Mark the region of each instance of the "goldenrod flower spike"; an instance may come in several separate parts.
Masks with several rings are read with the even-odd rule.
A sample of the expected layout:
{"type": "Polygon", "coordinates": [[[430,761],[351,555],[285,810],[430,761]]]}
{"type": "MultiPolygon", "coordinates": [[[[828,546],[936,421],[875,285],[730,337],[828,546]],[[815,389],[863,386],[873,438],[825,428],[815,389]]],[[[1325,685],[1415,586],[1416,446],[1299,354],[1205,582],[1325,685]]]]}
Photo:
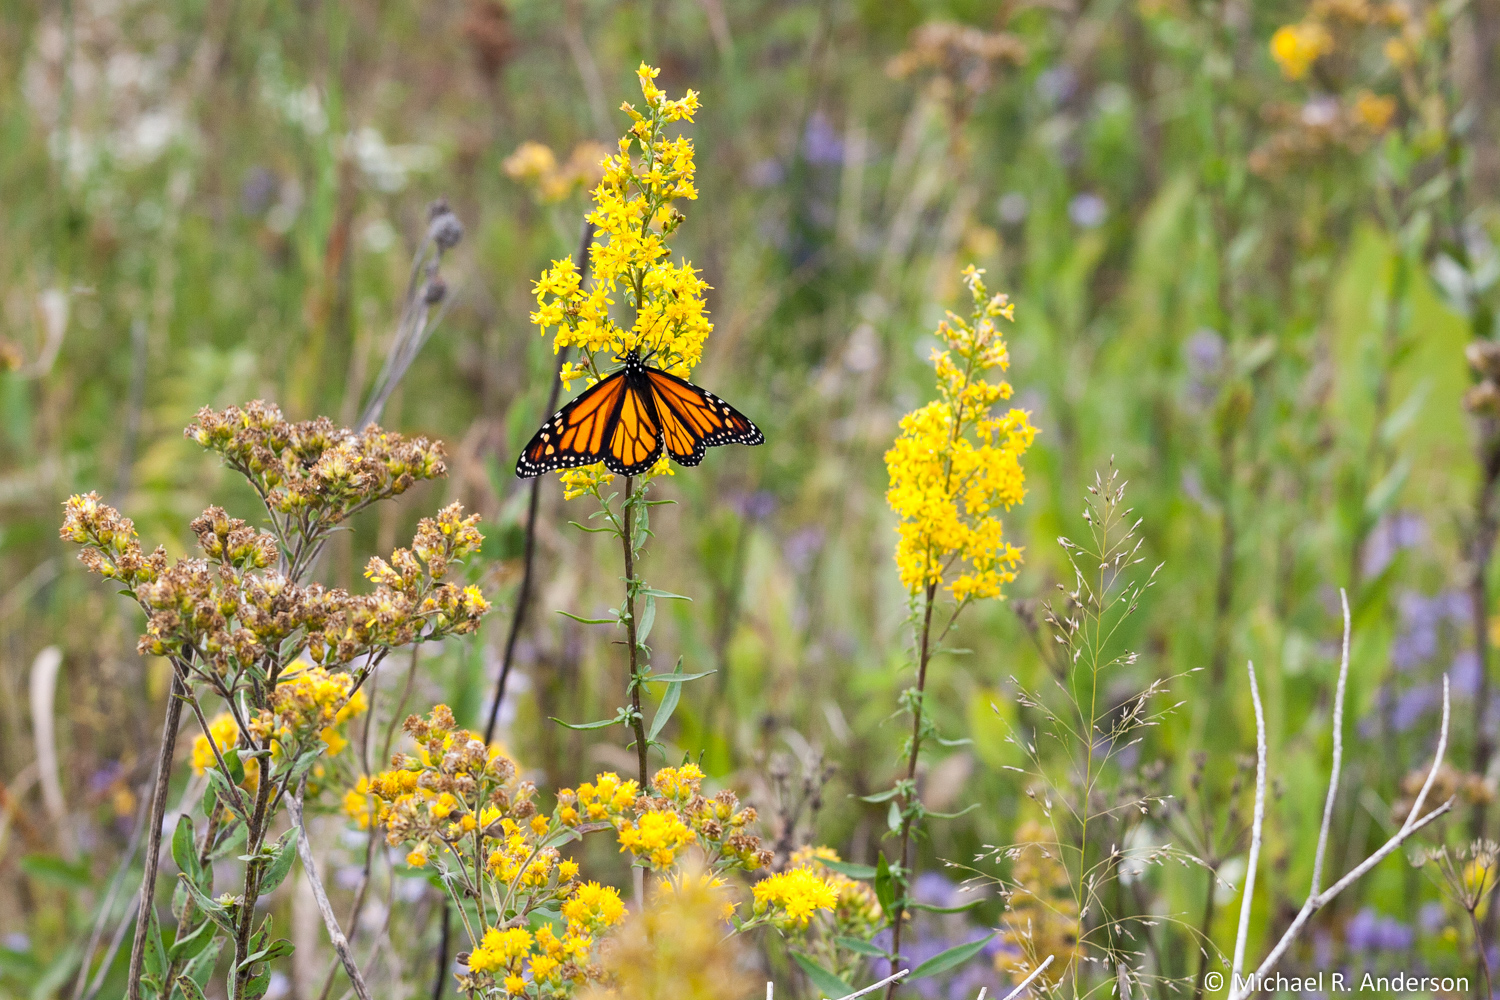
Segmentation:
{"type": "Polygon", "coordinates": [[[936,331],[948,349],[932,351],[940,398],[903,417],[900,434],[885,457],[890,483],[886,500],[901,519],[896,558],[903,586],[913,595],[946,581],[953,598],[959,601],[1000,596],[1002,586],[1012,581],[1022,551],[1005,540],[999,513],[1024,499],[1024,472],[1019,461],[1036,435],[1026,411],[1014,409],[993,417],[990,409],[1013,394],[1009,383],[984,379],[991,370],[1005,371],[1009,362],[1006,346],[994,321],[1013,319],[1014,307],[1003,295],[990,296],[982,282],[982,272],[971,266],[963,274],[974,303],[969,320],[951,313],[936,331]]]}

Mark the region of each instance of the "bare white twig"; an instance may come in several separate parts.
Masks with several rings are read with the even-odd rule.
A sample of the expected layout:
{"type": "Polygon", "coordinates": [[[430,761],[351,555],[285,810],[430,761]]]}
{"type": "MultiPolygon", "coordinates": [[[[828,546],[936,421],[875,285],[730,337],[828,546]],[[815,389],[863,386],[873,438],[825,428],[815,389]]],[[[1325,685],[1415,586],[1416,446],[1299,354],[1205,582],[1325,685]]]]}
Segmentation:
{"type": "Polygon", "coordinates": [[[1256,723],[1257,760],[1256,787],[1250,848],[1232,967],[1232,980],[1238,980],[1243,970],[1256,873],[1262,843],[1265,801],[1267,749],[1264,711],[1252,662],[1247,661],[1247,670],[1256,723]]]}
{"type": "Polygon", "coordinates": [[[339,925],[317,873],[303,816],[302,800],[304,785],[287,798],[291,820],[298,829],[298,852],[331,942],[348,976],[353,990],[360,1000],[370,1000],[370,994],[356,963],[347,940],[339,925]]]}
{"type": "Polygon", "coordinates": [[[873,992],[907,975],[910,970],[902,969],[896,973],[846,996],[838,1000],[852,1000],[873,992]]]}
{"type": "Polygon", "coordinates": [[[1050,955],[1002,1000],[1013,1000],[1024,990],[1045,970],[1052,964],[1056,955],[1050,955]]]}
{"type": "Polygon", "coordinates": [[[1321,888],[1322,868],[1340,779],[1343,749],[1342,738],[1343,715],[1350,653],[1351,619],[1346,591],[1341,587],[1340,592],[1344,626],[1340,669],[1337,681],[1332,726],[1333,754],[1330,781],[1318,841],[1309,896],[1316,896],[1321,888]]]}
{"type": "MultiPolygon", "coordinates": [[[[1242,981],[1239,974],[1241,966],[1237,955],[1227,1000],[1243,1000],[1258,991],[1258,984],[1272,971],[1314,914],[1400,847],[1410,837],[1451,810],[1454,799],[1450,798],[1423,816],[1422,809],[1446,754],[1451,716],[1450,684],[1446,673],[1443,679],[1443,709],[1439,738],[1431,767],[1422,788],[1400,828],[1377,850],[1327,889],[1321,892],[1313,891],[1275,946],[1247,981],[1242,981]]],[[[1335,709],[1335,764],[1329,796],[1330,803],[1336,793],[1342,747],[1337,732],[1341,721],[1343,679],[1347,664],[1346,651],[1335,709]]],[[[1325,804],[1325,813],[1319,836],[1319,863],[1331,823],[1331,809],[1325,804]]],[[[1243,906],[1238,937],[1242,943],[1247,932],[1249,907],[1243,906]]],[[[1256,821],[1254,839],[1259,840],[1260,822],[1256,821]]],[[[1314,888],[1321,875],[1319,870],[1314,877],[1314,888]]],[[[1257,697],[1252,680],[1252,695],[1257,697]]],[[[1346,649],[1347,645],[1347,614],[1346,610],[1346,649]]],[[[1250,888],[1247,883],[1246,899],[1250,888]]]]}

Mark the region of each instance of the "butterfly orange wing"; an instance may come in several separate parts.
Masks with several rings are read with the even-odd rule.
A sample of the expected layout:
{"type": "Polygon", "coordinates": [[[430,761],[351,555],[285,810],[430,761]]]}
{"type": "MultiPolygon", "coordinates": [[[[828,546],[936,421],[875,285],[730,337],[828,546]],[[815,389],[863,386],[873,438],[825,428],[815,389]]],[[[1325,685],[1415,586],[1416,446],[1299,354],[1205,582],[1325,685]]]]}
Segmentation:
{"type": "Polygon", "coordinates": [[[625,393],[625,373],[623,369],[598,382],[560,410],[542,426],[523,450],[517,462],[516,475],[521,478],[529,478],[555,470],[593,464],[605,460],[608,446],[612,444],[612,426],[625,393]]]}
{"type": "Polygon", "coordinates": [[[617,412],[608,431],[609,441],[603,460],[609,471],[624,475],[635,475],[646,471],[659,460],[662,452],[662,431],[656,408],[650,397],[650,388],[638,374],[627,369],[623,392],[617,412]]]}
{"type": "Polygon", "coordinates": [[[646,377],[650,385],[666,449],[674,460],[685,466],[695,466],[701,462],[708,447],[734,443],[757,446],[765,441],[757,426],[736,409],[706,390],[657,368],[647,367],[646,377]]]}

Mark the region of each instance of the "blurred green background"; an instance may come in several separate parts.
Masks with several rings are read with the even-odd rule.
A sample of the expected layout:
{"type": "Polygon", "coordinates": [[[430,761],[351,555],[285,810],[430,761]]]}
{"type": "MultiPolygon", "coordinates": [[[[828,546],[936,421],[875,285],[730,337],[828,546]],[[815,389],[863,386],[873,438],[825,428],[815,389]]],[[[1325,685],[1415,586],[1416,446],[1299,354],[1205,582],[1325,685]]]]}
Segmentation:
{"type": "MultiPolygon", "coordinates": [[[[551,259],[575,252],[586,196],[564,167],[525,176],[517,147],[541,142],[565,165],[581,143],[615,141],[641,59],[660,66],[666,91],[698,90],[699,192],[675,243],[708,280],[715,329],[694,379],[732,401],[765,429],[765,448],[724,448],[664,483],[644,572],[653,585],[694,598],[662,607],[655,662],[719,672],[686,688],[670,739],[759,808],[768,836],[828,844],[864,863],[881,847],[886,808],[853,797],[889,786],[905,732],[895,701],[911,674],[882,458],[902,413],[931,398],[931,329],[963,296],[957,273],[972,262],[1017,303],[1008,378],[1041,434],[1025,461],[1030,494],[1004,524],[1027,558],[1008,600],[968,611],[929,685],[941,733],[975,741],[928,760],[923,793],[932,809],[980,808],[932,826],[920,852],[928,873],[1009,839],[1029,809],[1005,722],[1026,726],[1013,686],[1047,683],[1038,601],[1069,581],[1057,535],[1079,533],[1084,488],[1112,462],[1129,481],[1148,564],[1165,566],[1121,640],[1142,656],[1114,679],[1113,703],[1170,674],[1179,708],[1125,764],[1179,804],[1132,827],[1142,844],[1173,842],[1241,882],[1245,788],[1238,758],[1255,747],[1243,663],[1253,658],[1267,702],[1273,798],[1255,941],[1300,906],[1326,784],[1340,586],[1356,615],[1345,777],[1329,864],[1342,872],[1387,835],[1405,776],[1431,758],[1444,671],[1454,683],[1453,816],[1428,839],[1461,840],[1480,828],[1496,713],[1490,699],[1486,536],[1494,474],[1478,459],[1495,433],[1464,348],[1492,333],[1495,132],[1486,4],[1384,4],[1166,0],[963,2],[959,0],[458,0],[282,4],[255,0],[0,1],[0,489],[0,994],[43,997],[64,991],[148,778],[169,672],[135,654],[136,613],[84,574],[56,537],[64,497],[96,488],[174,556],[189,546],[188,521],[212,500],[252,517],[254,500],[180,433],[198,408],[266,398],[295,418],[354,419],[385,358],[430,200],[446,197],[468,232],[444,265],[450,308],[384,412],[385,426],[446,441],[451,475],[363,518],[324,563],[327,582],[357,588],[366,557],[405,541],[419,516],[454,498],[484,514],[485,556],[472,570],[498,604],[480,636],[423,659],[412,709],[441,700],[482,729],[519,574],[526,495],[513,460],[543,414],[555,358],[528,321],[532,280],[551,259]],[[1269,48],[1278,27],[1321,17],[1333,41],[1312,70],[1292,79],[1269,48]],[[38,712],[53,705],[60,798],[38,769],[38,712]],[[54,645],[64,654],[54,698],[34,685],[37,653],[54,645]]],[[[631,765],[616,731],[573,733],[546,721],[606,718],[624,691],[623,659],[609,637],[553,613],[599,614],[618,597],[618,552],[566,526],[590,511],[544,482],[536,593],[502,718],[504,742],[545,790],[631,765]]],[[[1468,926],[1400,853],[1321,915],[1294,963],[1474,972],[1468,926]]],[[[1174,867],[1128,891],[1120,905],[1198,924],[1214,891],[1202,869],[1174,867]]],[[[435,927],[427,909],[409,920],[409,991],[425,991],[435,927]]],[[[922,941],[960,940],[1001,913],[993,899],[971,920],[933,921],[922,941]]],[[[957,998],[1002,981],[985,959],[962,979],[931,984],[957,998]]],[[[1221,890],[1207,929],[1228,948],[1239,897],[1221,890]]],[[[277,995],[316,995],[298,966],[277,995]]],[[[602,846],[593,863],[623,880],[624,865],[602,846]]]]}

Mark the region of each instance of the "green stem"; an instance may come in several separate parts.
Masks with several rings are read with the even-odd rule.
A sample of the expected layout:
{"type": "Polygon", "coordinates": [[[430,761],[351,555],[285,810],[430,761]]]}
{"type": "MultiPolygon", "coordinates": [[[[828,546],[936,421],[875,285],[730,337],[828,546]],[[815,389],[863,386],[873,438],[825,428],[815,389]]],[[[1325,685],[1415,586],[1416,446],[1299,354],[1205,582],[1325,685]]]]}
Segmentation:
{"type": "MultiPolygon", "coordinates": [[[[934,580],[928,584],[925,595],[925,606],[919,648],[919,671],[913,715],[913,728],[906,779],[910,790],[903,798],[903,815],[899,853],[900,875],[898,880],[899,894],[892,919],[891,975],[899,971],[902,929],[906,908],[906,899],[911,880],[910,840],[915,815],[913,807],[917,798],[915,780],[923,732],[926,671],[930,658],[929,647],[930,631],[937,584],[934,580]]],[[[887,987],[886,996],[887,1000],[893,997],[898,982],[894,981],[887,987]]]]}
{"type": "Polygon", "coordinates": [[[636,622],[636,602],[637,586],[634,563],[635,551],[633,534],[634,530],[634,507],[633,476],[626,476],[625,481],[625,497],[622,530],[626,591],[624,615],[629,655],[629,691],[632,711],[631,716],[637,753],[639,788],[643,794],[648,787],[648,745],[643,721],[636,622]]]}

